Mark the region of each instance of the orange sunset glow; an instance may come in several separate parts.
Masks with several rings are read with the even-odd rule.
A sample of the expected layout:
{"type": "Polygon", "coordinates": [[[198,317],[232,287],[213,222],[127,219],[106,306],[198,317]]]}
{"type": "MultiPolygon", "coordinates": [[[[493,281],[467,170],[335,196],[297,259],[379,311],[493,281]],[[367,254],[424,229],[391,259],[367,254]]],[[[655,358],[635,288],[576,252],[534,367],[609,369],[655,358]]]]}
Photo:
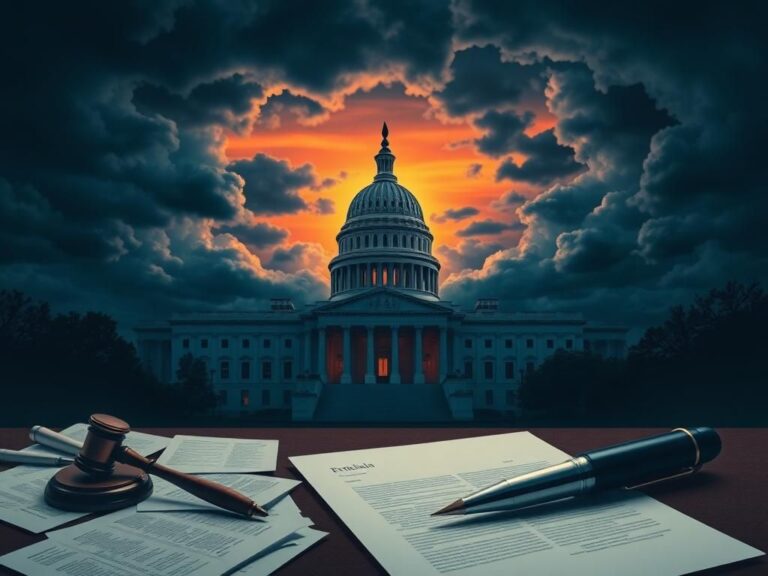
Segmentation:
{"type": "MultiPolygon", "coordinates": [[[[249,135],[229,134],[225,153],[230,160],[249,158],[260,152],[286,160],[294,167],[307,163],[312,164],[319,178],[337,178],[336,185],[322,191],[302,190],[302,196],[309,202],[321,196],[331,198],[335,203],[336,212],[328,215],[296,214],[266,217],[267,222],[290,230],[289,242],[313,242],[321,244],[329,258],[336,253],[335,236],[344,222],[349,202],[359,190],[370,183],[375,173],[374,156],[379,149],[382,120],[390,127],[390,146],[397,157],[395,172],[400,182],[418,197],[437,244],[454,245],[460,240],[453,235],[457,230],[467,225],[467,221],[438,223],[430,218],[433,214],[470,205],[481,211],[476,219],[503,218],[507,221],[517,219],[513,214],[501,215],[490,205],[511,188],[528,196],[532,191],[528,186],[495,181],[496,166],[501,161],[478,154],[470,143],[483,133],[466,121],[442,122],[426,98],[406,95],[402,85],[396,84],[388,87],[379,86],[368,92],[360,91],[346,98],[343,109],[330,113],[326,120],[314,126],[303,125],[293,117],[284,117],[278,126],[257,126],[249,135]],[[483,164],[478,176],[468,177],[467,171],[471,164],[483,164]]],[[[538,110],[536,123],[528,130],[533,134],[553,127],[555,119],[545,110],[538,110]]],[[[509,245],[514,245],[520,232],[508,232],[500,238],[509,245]]],[[[525,159],[524,155],[512,154],[517,163],[525,159]]]]}

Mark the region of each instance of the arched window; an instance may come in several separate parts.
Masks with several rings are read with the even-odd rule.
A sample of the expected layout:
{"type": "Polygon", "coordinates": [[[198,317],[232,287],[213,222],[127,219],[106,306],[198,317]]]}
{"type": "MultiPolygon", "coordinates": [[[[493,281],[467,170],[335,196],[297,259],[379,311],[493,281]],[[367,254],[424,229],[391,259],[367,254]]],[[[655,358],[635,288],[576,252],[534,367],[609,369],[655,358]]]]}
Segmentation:
{"type": "Polygon", "coordinates": [[[394,235],[393,238],[393,247],[398,247],[399,245],[399,239],[397,235],[394,235]]]}
{"type": "Polygon", "coordinates": [[[383,237],[383,247],[388,247],[388,235],[384,234],[383,237]]]}
{"type": "Polygon", "coordinates": [[[369,246],[369,237],[367,234],[365,237],[364,244],[367,249],[369,246]]]}
{"type": "Polygon", "coordinates": [[[377,247],[378,245],[378,235],[373,235],[373,247],[377,247]]]}
{"type": "Polygon", "coordinates": [[[410,245],[411,249],[415,249],[415,238],[416,237],[412,236],[410,238],[410,245]]]}
{"type": "Polygon", "coordinates": [[[360,236],[356,236],[356,248],[359,249],[360,249],[360,236]]]}

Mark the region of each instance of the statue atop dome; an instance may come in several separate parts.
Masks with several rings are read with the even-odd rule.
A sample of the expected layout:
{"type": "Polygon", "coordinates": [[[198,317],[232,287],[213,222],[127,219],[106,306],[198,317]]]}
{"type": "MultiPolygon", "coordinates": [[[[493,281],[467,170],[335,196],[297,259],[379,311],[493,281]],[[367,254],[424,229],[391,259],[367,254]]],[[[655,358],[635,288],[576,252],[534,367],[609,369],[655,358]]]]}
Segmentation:
{"type": "Polygon", "coordinates": [[[374,179],[375,181],[382,180],[387,180],[398,181],[393,172],[393,165],[396,158],[389,148],[389,143],[388,139],[389,131],[386,122],[384,122],[381,133],[382,135],[381,148],[379,152],[375,157],[377,168],[377,173],[374,179]]]}

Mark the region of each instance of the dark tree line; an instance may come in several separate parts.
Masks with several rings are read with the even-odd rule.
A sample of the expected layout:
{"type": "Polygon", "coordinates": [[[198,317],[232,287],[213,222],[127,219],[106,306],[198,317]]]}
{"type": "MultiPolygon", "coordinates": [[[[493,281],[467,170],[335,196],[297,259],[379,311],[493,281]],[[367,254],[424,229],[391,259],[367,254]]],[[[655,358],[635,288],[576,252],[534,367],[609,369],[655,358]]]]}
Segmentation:
{"type": "Polygon", "coordinates": [[[748,285],[730,283],[722,289],[717,289],[697,298],[690,306],[673,306],[663,324],[649,329],[625,359],[604,359],[589,353],[559,353],[545,362],[526,379],[521,388],[520,399],[527,420],[541,422],[627,424],[690,424],[705,423],[735,425],[768,424],[768,363],[766,359],[768,314],[768,295],[756,284],[748,285]]]}
{"type": "Polygon", "coordinates": [[[215,402],[204,372],[202,379],[193,361],[180,367],[178,387],[163,386],[143,369],[133,345],[119,335],[115,321],[107,315],[98,312],[53,314],[46,303],[36,302],[19,291],[0,291],[0,425],[63,425],[86,420],[91,412],[106,412],[121,416],[133,424],[154,424],[195,419],[208,412],[215,402]]]}

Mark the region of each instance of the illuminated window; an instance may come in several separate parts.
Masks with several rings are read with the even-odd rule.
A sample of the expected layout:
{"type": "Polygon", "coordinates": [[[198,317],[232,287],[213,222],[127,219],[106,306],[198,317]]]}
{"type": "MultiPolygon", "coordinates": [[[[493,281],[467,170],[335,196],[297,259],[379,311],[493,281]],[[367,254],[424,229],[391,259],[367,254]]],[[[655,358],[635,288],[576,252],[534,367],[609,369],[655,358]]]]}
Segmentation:
{"type": "Polygon", "coordinates": [[[249,391],[247,390],[241,390],[241,407],[245,408],[249,406],[249,391]]]}
{"type": "Polygon", "coordinates": [[[389,365],[387,357],[379,357],[377,363],[377,376],[382,377],[387,377],[389,373],[389,365]]]}

